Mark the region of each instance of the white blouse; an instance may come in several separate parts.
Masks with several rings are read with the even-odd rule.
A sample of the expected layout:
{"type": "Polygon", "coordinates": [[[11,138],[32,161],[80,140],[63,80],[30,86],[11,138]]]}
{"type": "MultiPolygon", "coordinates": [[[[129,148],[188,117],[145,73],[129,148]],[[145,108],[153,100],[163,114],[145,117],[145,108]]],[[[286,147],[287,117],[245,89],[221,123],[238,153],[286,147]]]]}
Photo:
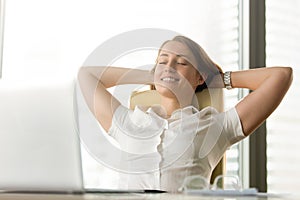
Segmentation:
{"type": "Polygon", "coordinates": [[[199,111],[192,106],[190,106],[174,111],[169,119],[162,118],[159,114],[162,108],[158,105],[147,109],[137,106],[133,111],[121,105],[115,111],[109,134],[119,143],[122,154],[120,161],[122,168],[120,171],[119,187],[123,189],[157,189],[175,192],[182,186],[184,177],[198,174],[209,179],[214,168],[222,157],[228,147],[245,137],[242,131],[240,120],[235,108],[233,108],[225,112],[219,113],[212,107],[207,107],[199,111]]]}

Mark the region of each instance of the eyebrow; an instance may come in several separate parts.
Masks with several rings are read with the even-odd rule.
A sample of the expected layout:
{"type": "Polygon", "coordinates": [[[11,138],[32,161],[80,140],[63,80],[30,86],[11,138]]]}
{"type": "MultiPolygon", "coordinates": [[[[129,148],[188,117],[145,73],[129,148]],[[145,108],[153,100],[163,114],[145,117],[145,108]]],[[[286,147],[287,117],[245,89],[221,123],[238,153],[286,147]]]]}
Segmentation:
{"type": "Polygon", "coordinates": [[[161,57],[168,57],[168,54],[163,53],[163,54],[158,55],[161,57]]]}
{"type": "MultiPolygon", "coordinates": [[[[182,54],[178,54],[178,55],[175,56],[178,57],[188,58],[188,57],[182,54]]],[[[169,55],[165,53],[163,53],[158,56],[162,57],[164,57],[162,56],[168,57],[169,55]]]]}

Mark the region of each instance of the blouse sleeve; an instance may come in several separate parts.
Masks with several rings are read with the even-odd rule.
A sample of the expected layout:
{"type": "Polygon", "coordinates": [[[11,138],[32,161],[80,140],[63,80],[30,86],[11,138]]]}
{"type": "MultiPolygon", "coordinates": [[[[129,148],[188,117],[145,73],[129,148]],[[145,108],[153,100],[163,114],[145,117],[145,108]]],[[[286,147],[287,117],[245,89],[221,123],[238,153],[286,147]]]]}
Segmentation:
{"type": "Polygon", "coordinates": [[[233,107],[224,113],[224,127],[228,140],[229,141],[231,145],[245,138],[245,136],[243,132],[241,122],[235,107],[233,107]]]}
{"type": "Polygon", "coordinates": [[[128,112],[129,112],[128,108],[124,107],[123,105],[119,105],[119,106],[115,111],[113,115],[112,123],[110,129],[109,128],[108,133],[111,137],[115,138],[117,133],[118,133],[118,127],[122,127],[124,126],[123,124],[128,116],[128,112]]]}

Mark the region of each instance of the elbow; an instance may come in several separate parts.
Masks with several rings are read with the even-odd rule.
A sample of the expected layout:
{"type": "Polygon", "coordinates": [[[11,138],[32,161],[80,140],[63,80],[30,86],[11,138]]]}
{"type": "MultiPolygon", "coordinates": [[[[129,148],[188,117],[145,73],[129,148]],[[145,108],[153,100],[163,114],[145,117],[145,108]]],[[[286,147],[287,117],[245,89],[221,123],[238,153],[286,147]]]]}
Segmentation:
{"type": "Polygon", "coordinates": [[[80,83],[80,81],[84,75],[85,71],[84,67],[80,67],[77,73],[77,79],[80,83]]]}
{"type": "Polygon", "coordinates": [[[293,80],[293,71],[292,67],[278,67],[276,68],[275,68],[277,72],[275,73],[278,75],[276,75],[278,79],[279,82],[280,80],[280,83],[288,87],[290,86],[293,80]]]}
{"type": "Polygon", "coordinates": [[[282,73],[284,77],[284,79],[285,79],[288,86],[290,86],[293,80],[293,71],[292,67],[284,67],[282,73]]]}
{"type": "Polygon", "coordinates": [[[86,79],[87,80],[89,76],[89,72],[86,67],[80,67],[77,73],[77,79],[80,85],[81,85],[83,81],[84,83],[86,79]]]}

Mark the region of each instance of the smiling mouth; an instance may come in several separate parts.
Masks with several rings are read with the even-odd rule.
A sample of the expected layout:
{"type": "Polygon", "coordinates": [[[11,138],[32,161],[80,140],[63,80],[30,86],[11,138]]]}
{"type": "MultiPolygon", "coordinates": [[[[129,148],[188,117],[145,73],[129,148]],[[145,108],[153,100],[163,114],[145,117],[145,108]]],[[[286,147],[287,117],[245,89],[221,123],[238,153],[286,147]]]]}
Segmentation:
{"type": "Polygon", "coordinates": [[[160,79],[162,80],[160,81],[167,82],[177,82],[180,80],[178,78],[170,77],[165,77],[160,79]]]}

